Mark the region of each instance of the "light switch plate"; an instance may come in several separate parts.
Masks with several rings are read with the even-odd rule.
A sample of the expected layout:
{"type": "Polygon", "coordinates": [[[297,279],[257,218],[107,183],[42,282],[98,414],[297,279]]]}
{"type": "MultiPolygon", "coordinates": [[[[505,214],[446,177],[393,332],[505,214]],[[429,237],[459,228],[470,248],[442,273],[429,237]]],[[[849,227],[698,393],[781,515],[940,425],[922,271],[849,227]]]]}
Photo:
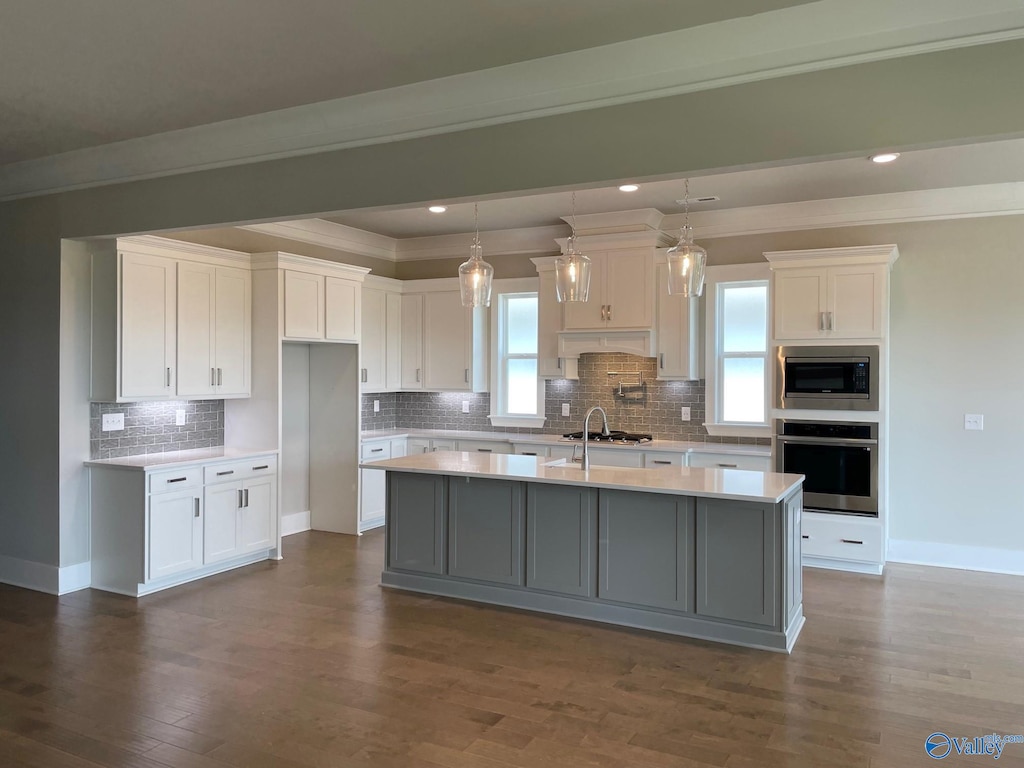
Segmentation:
{"type": "Polygon", "coordinates": [[[466,400],[462,400],[462,413],[470,413],[470,401],[466,400]]]}
{"type": "Polygon", "coordinates": [[[375,399],[373,402],[373,411],[376,413],[380,411],[380,401],[375,399]]]}
{"type": "Polygon", "coordinates": [[[681,417],[682,421],[687,422],[691,420],[691,411],[690,407],[681,407],[681,417]]]}
{"type": "Polygon", "coordinates": [[[101,427],[103,432],[112,431],[117,431],[124,430],[124,413],[118,413],[114,414],[102,414],[101,427]]]}
{"type": "Polygon", "coordinates": [[[981,414],[965,414],[964,419],[964,430],[984,430],[984,416],[981,414]]]}
{"type": "Polygon", "coordinates": [[[177,409],[175,412],[175,424],[178,426],[182,426],[186,424],[186,409],[177,409]]]}
{"type": "Polygon", "coordinates": [[[570,403],[562,403],[561,408],[561,413],[563,417],[570,417],[570,403]]]}

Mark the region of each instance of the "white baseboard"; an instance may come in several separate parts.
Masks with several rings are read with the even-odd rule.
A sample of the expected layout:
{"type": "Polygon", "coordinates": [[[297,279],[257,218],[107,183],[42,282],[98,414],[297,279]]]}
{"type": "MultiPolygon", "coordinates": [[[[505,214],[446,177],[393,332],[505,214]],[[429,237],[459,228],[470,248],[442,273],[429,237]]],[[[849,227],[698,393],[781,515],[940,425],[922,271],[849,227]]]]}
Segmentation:
{"type": "Polygon", "coordinates": [[[281,516],[281,535],[286,536],[311,530],[311,513],[308,511],[290,514],[281,516]]]}
{"type": "Polygon", "coordinates": [[[807,567],[874,575],[880,575],[883,571],[883,564],[817,557],[804,555],[802,559],[802,566],[807,567]]]}
{"type": "Polygon", "coordinates": [[[889,540],[887,561],[903,563],[1016,575],[1024,575],[1024,551],[917,541],[889,540]]]}
{"type": "Polygon", "coordinates": [[[0,556],[0,582],[16,586],[56,595],[59,591],[59,567],[5,556],[0,556]]]}
{"type": "Polygon", "coordinates": [[[62,595],[68,593],[91,587],[91,561],[78,564],[59,568],[58,581],[58,594],[62,595]]]}

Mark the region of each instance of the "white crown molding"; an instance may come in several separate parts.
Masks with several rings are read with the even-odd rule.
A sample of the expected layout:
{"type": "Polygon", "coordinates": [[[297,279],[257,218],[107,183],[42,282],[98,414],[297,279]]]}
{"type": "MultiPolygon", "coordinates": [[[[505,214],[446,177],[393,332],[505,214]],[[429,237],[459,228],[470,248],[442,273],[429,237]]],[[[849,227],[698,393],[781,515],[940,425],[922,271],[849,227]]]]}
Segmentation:
{"type": "Polygon", "coordinates": [[[367,268],[284,252],[274,251],[251,254],[251,263],[253,271],[284,269],[307,272],[313,274],[324,274],[362,282],[371,270],[367,268]]]}
{"type": "Polygon", "coordinates": [[[176,240],[170,238],[152,235],[122,237],[116,240],[117,248],[159,256],[170,256],[174,258],[185,258],[193,260],[209,260],[229,264],[243,264],[247,266],[251,263],[251,256],[247,253],[211,246],[176,240]]]}
{"type": "Polygon", "coordinates": [[[820,0],[807,4],[565,54],[105,145],[8,165],[0,176],[0,200],[425,136],[651,99],[812,71],[1024,37],[1024,11],[1019,0],[900,0],[820,0]]]}
{"type": "MultiPolygon", "coordinates": [[[[661,248],[674,245],[676,241],[670,234],[657,230],[614,232],[604,234],[578,236],[576,242],[579,249],[585,253],[627,249],[650,248],[661,248]]],[[[556,240],[560,249],[564,254],[568,238],[564,237],[556,240]]]]}
{"type": "MultiPolygon", "coordinates": [[[[556,250],[555,241],[557,237],[565,235],[565,227],[558,225],[540,227],[487,231],[480,234],[485,257],[518,254],[551,254],[556,250]]],[[[429,260],[451,258],[467,258],[473,238],[473,233],[456,234],[402,239],[397,241],[396,257],[398,261],[429,260]]]]}
{"type": "MultiPolygon", "coordinates": [[[[583,214],[575,217],[575,231],[581,240],[583,236],[639,232],[646,232],[652,230],[659,230],[665,215],[655,208],[645,208],[605,213],[583,214]]],[[[574,216],[560,217],[572,228],[574,216]]]]}
{"type": "MultiPolygon", "coordinates": [[[[690,219],[697,240],[788,231],[954,219],[1024,214],[1024,182],[1009,182],[997,184],[891,193],[858,197],[829,199],[713,211],[691,212],[690,219]]],[[[683,214],[671,214],[662,221],[666,229],[682,226],[683,214]]]]}
{"type": "Polygon", "coordinates": [[[822,266],[839,263],[853,259],[859,263],[879,263],[891,266],[899,257],[898,245],[894,244],[883,244],[879,245],[855,246],[815,249],[764,252],[763,256],[774,269],[778,266],[822,266]]]}
{"type": "Polygon", "coordinates": [[[299,220],[267,223],[238,226],[239,229],[291,240],[312,244],[363,256],[391,261],[396,261],[396,239],[321,219],[299,220]]]}

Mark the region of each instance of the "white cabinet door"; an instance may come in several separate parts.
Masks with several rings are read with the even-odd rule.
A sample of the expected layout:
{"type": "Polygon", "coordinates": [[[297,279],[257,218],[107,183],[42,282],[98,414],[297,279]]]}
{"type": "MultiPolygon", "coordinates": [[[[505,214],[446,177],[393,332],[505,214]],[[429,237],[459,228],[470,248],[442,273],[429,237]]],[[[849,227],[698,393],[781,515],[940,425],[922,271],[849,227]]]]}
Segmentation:
{"type": "Polygon", "coordinates": [[[654,299],[653,272],[653,258],[650,251],[628,250],[602,254],[605,267],[604,288],[607,320],[606,327],[619,329],[630,328],[651,328],[653,324],[652,308],[654,299]]]}
{"type": "Polygon", "coordinates": [[[364,289],[362,296],[362,311],[360,353],[361,369],[360,373],[361,389],[367,392],[378,392],[385,389],[386,377],[386,367],[387,311],[386,294],[382,291],[371,289],[364,289]]]}
{"type": "Polygon", "coordinates": [[[564,318],[564,326],[566,330],[602,329],[607,326],[606,317],[606,310],[607,300],[605,286],[606,263],[608,254],[604,253],[586,254],[591,260],[591,282],[587,302],[568,302],[563,304],[564,318]]]}
{"type": "Polygon", "coordinates": [[[215,326],[216,320],[216,295],[217,269],[212,266],[189,262],[178,262],[177,270],[177,395],[185,397],[213,395],[216,390],[215,326]]]}
{"type": "Polygon", "coordinates": [[[193,492],[154,494],[149,497],[148,569],[147,581],[151,581],[194,569],[201,566],[203,562],[202,502],[197,491],[193,492]]]}
{"type": "Polygon", "coordinates": [[[248,270],[218,267],[216,271],[214,328],[215,332],[215,356],[216,394],[221,397],[249,397],[251,386],[251,274],[248,270]]]}
{"type": "Polygon", "coordinates": [[[360,514],[359,512],[360,531],[373,527],[373,523],[383,524],[386,500],[386,472],[382,470],[361,469],[360,514]]]}
{"type": "Polygon", "coordinates": [[[240,554],[241,539],[239,527],[243,493],[242,483],[223,483],[206,487],[204,491],[205,507],[205,523],[203,527],[203,563],[210,564],[233,557],[240,554]]]}
{"type": "Polygon", "coordinates": [[[389,391],[398,391],[401,387],[402,367],[401,350],[401,294],[386,292],[385,297],[385,309],[384,366],[385,373],[384,384],[385,389],[389,391]]]}
{"type": "Polygon", "coordinates": [[[668,268],[666,264],[658,264],[655,271],[657,303],[656,339],[657,347],[657,377],[661,379],[700,380],[702,370],[700,348],[700,340],[702,333],[700,326],[700,299],[668,294],[668,268]]]}
{"type": "Polygon", "coordinates": [[[299,272],[292,270],[284,270],[284,337],[292,339],[321,340],[325,339],[324,322],[325,317],[324,296],[324,276],[299,272]]]}
{"type": "Polygon", "coordinates": [[[168,397],[175,395],[176,337],[176,263],[173,259],[124,252],[121,263],[120,364],[121,383],[120,392],[122,399],[168,397]]]}
{"type": "Polygon", "coordinates": [[[459,291],[440,291],[424,294],[424,387],[431,390],[444,390],[471,391],[472,348],[471,321],[470,311],[462,305],[459,291]]]}
{"type": "Polygon", "coordinates": [[[401,388],[405,390],[420,389],[424,388],[423,373],[424,298],[424,294],[409,294],[401,296],[401,388]]]}
{"type": "Polygon", "coordinates": [[[562,328],[562,305],[557,300],[555,281],[555,274],[553,270],[546,270],[538,273],[539,284],[538,295],[538,376],[560,378],[564,376],[558,349],[558,335],[562,328]]]}
{"type": "Polygon", "coordinates": [[[407,455],[407,440],[404,438],[397,438],[390,441],[391,449],[391,458],[399,458],[407,455]]]}
{"type": "Polygon", "coordinates": [[[694,467],[749,470],[767,472],[771,471],[771,460],[769,456],[744,455],[740,454],[721,454],[702,452],[693,452],[688,455],[687,466],[694,467]]]}
{"type": "Polygon", "coordinates": [[[884,334],[884,311],[888,301],[885,294],[886,276],[886,266],[877,264],[863,264],[828,268],[828,307],[827,336],[834,338],[881,338],[884,334]]]}
{"type": "Polygon", "coordinates": [[[239,550],[238,555],[273,548],[276,537],[276,525],[277,495],[276,482],[273,477],[265,477],[246,481],[243,485],[243,494],[242,505],[238,512],[239,550]]]}
{"type": "Polygon", "coordinates": [[[428,439],[409,438],[407,441],[407,455],[413,455],[427,453],[431,450],[430,440],[428,439]]]}
{"type": "Polygon", "coordinates": [[[824,314],[827,302],[827,283],[826,270],[821,268],[778,269],[773,273],[774,339],[782,340],[817,339],[826,335],[824,314]]]}
{"type": "MultiPolygon", "coordinates": [[[[624,467],[639,468],[644,466],[644,454],[638,450],[606,449],[588,447],[588,452],[592,465],[603,466],[624,467]]],[[[582,455],[582,445],[580,446],[580,455],[582,455]]]]}
{"type": "Polygon", "coordinates": [[[325,339],[332,341],[343,341],[355,343],[359,341],[360,319],[361,288],[358,282],[327,276],[325,280],[325,300],[326,308],[325,339]]]}

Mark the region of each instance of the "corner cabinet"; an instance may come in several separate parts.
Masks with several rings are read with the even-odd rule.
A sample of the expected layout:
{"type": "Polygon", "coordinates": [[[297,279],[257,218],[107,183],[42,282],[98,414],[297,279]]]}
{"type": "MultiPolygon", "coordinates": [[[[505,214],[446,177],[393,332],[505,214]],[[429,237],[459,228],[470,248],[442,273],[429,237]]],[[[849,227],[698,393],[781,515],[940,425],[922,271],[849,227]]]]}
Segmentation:
{"type": "Polygon", "coordinates": [[[889,272],[892,264],[899,257],[896,245],[764,253],[772,268],[773,338],[777,341],[840,339],[883,339],[887,334],[887,320],[889,272]]]}
{"type": "Polygon", "coordinates": [[[125,402],[179,398],[245,398],[251,394],[251,282],[249,255],[154,237],[140,237],[96,244],[92,250],[92,365],[90,399],[96,401],[125,402]]]}

